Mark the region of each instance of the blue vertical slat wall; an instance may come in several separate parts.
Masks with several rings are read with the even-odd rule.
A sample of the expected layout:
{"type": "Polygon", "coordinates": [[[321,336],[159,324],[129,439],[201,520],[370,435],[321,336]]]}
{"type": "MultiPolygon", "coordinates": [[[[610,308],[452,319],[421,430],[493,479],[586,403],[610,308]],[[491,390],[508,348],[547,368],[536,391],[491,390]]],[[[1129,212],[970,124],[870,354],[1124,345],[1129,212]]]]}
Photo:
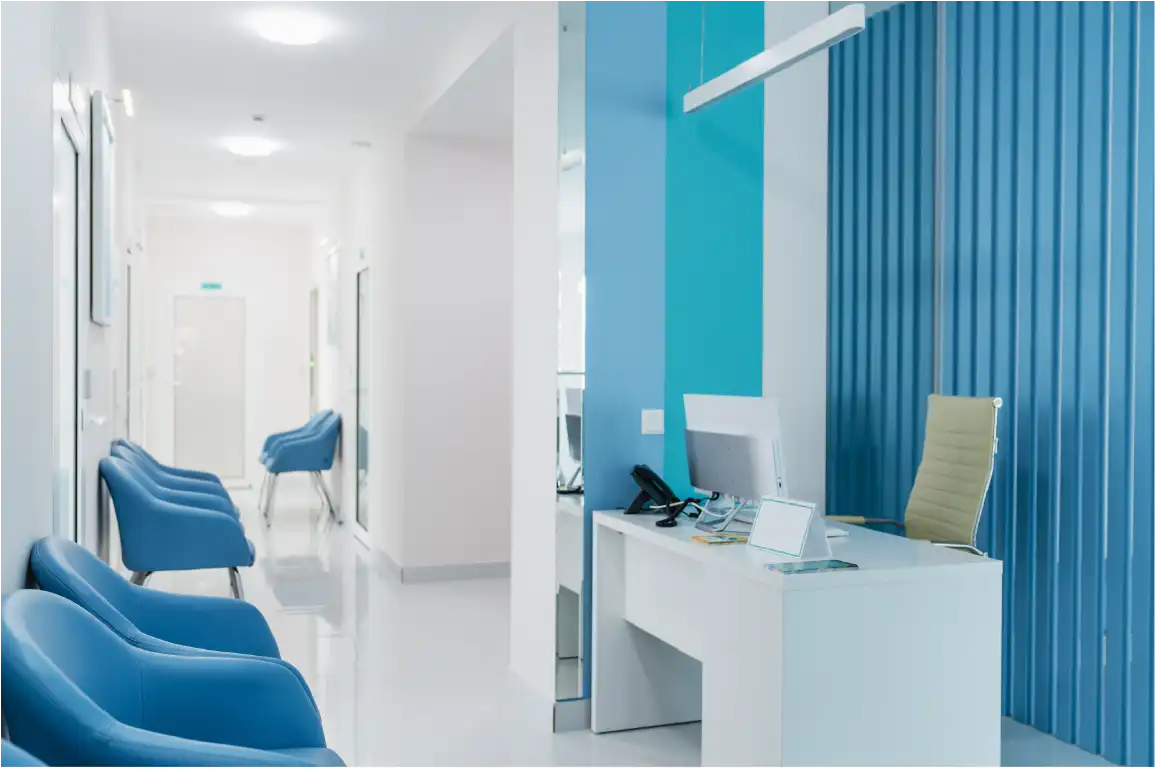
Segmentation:
{"type": "Polygon", "coordinates": [[[829,295],[827,507],[832,513],[901,519],[921,453],[927,395],[932,391],[935,119],[935,4],[909,2],[870,17],[866,31],[831,49],[829,103],[830,158],[829,197],[829,295]]]}
{"type": "Polygon", "coordinates": [[[1152,236],[1152,3],[948,3],[946,19],[941,337],[942,389],[947,393],[1001,396],[1000,450],[980,533],[980,546],[1004,562],[1004,706],[1009,715],[1118,763],[1152,763],[1153,493],[1155,298],[1152,293],[1155,253],[1152,236]]]}

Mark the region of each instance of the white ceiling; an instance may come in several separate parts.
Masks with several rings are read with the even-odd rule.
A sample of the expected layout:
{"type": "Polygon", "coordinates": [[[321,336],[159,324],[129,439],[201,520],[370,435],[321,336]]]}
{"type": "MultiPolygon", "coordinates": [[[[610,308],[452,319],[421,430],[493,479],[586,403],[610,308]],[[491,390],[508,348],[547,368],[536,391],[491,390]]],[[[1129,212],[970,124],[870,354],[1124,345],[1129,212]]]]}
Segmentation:
{"type": "Polygon", "coordinates": [[[442,2],[330,2],[280,4],[310,10],[331,24],[332,35],[315,46],[297,47],[272,44],[256,36],[249,21],[254,10],[271,8],[272,4],[245,2],[135,2],[107,4],[117,84],[132,89],[137,113],[127,128],[136,154],[142,196],[171,206],[176,202],[236,198],[288,208],[326,201],[359,151],[352,143],[372,140],[393,126],[408,124],[437,81],[438,67],[446,51],[473,28],[507,11],[500,3],[442,2]],[[223,136],[260,134],[284,143],[285,149],[268,158],[236,158],[217,145],[223,136]],[[265,116],[265,123],[252,122],[257,114],[265,116]]]}

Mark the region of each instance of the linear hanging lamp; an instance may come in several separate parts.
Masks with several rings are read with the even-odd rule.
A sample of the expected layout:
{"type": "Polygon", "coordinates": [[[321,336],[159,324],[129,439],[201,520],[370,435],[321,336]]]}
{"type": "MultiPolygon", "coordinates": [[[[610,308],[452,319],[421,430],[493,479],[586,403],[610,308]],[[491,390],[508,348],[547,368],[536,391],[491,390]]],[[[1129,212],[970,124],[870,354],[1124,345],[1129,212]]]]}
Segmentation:
{"type": "Polygon", "coordinates": [[[684,113],[690,113],[752,85],[756,84],[817,52],[824,50],[863,30],[866,24],[865,7],[861,3],[847,6],[802,30],[780,43],[758,54],[687,93],[684,97],[684,113]]]}

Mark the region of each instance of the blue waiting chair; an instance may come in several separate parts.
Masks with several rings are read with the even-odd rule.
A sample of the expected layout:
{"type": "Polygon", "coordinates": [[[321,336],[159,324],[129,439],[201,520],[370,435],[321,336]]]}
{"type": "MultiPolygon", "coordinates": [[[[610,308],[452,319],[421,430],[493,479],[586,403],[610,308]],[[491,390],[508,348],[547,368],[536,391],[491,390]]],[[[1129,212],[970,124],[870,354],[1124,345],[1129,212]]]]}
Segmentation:
{"type": "Polygon", "coordinates": [[[340,523],[322,474],[331,468],[335,458],[341,430],[341,416],[329,411],[326,416],[290,435],[285,435],[270,444],[264,459],[266,475],[261,491],[259,507],[267,524],[271,522],[274,497],[279,474],[295,472],[308,472],[321,499],[328,511],[329,519],[340,523]]]}
{"type": "Polygon", "coordinates": [[[232,502],[231,497],[218,477],[209,472],[170,467],[162,464],[142,447],[134,443],[121,439],[114,441],[110,452],[112,456],[132,461],[147,472],[159,484],[167,488],[215,495],[232,502]]]}
{"type": "Polygon", "coordinates": [[[194,489],[187,487],[176,487],[166,484],[166,479],[156,474],[135,454],[120,447],[113,447],[112,456],[124,460],[124,465],[130,473],[152,496],[177,504],[217,511],[228,514],[235,518],[239,518],[239,511],[226,492],[222,494],[213,493],[207,489],[194,489]]]}
{"type": "MultiPolygon", "coordinates": [[[[82,607],[135,647],[157,652],[194,655],[239,654],[281,659],[278,646],[265,618],[255,606],[246,602],[224,598],[174,594],[133,585],[93,554],[75,542],[55,536],[40,539],[33,546],[30,557],[30,569],[38,587],[68,599],[82,607]]],[[[309,692],[308,685],[294,666],[284,662],[309,692]]]]}
{"type": "Polygon", "coordinates": [[[263,445],[259,460],[263,466],[266,462],[269,456],[276,448],[277,444],[284,440],[301,436],[309,431],[334,412],[327,409],[316,412],[311,416],[304,426],[285,431],[271,434],[266,439],[263,445]]]}
{"type": "Polygon", "coordinates": [[[46,765],[22,749],[8,741],[4,740],[0,745],[0,765],[5,766],[19,766],[23,767],[34,766],[42,766],[46,765]]]}
{"type": "Polygon", "coordinates": [[[46,591],[20,590],[4,599],[0,629],[0,678],[5,714],[12,740],[51,765],[88,766],[226,765],[231,766],[342,766],[341,758],[327,747],[320,718],[300,680],[280,663],[253,656],[193,656],[159,653],[135,648],[80,606],[46,591]]]}
{"type": "Polygon", "coordinates": [[[124,564],[133,572],[131,582],[141,586],[152,572],[218,568],[228,569],[233,596],[243,598],[243,590],[238,567],[253,566],[256,550],[246,537],[241,522],[235,514],[170,501],[151,493],[133,467],[123,459],[108,456],[99,462],[99,473],[109,490],[117,520],[124,564]]]}

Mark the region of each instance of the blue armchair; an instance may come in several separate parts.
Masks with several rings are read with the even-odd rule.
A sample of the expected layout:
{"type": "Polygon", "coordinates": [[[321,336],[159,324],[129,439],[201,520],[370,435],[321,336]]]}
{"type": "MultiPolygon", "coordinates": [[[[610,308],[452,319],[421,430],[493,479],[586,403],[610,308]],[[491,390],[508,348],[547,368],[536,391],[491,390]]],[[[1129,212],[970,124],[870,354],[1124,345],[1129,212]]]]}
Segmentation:
{"type": "MultiPolygon", "coordinates": [[[[40,588],[69,599],[86,610],[135,647],[163,653],[193,655],[253,655],[280,660],[280,653],[275,639],[264,617],[256,607],[246,602],[223,598],[173,594],[133,585],[93,554],[75,542],[59,537],[45,537],[34,543],[30,558],[30,567],[36,583],[40,588]]],[[[298,670],[287,662],[282,662],[300,681],[312,699],[311,692],[298,670]]]]}
{"type": "Polygon", "coordinates": [[[0,745],[0,765],[6,766],[44,766],[44,764],[34,757],[22,749],[8,741],[4,740],[0,745]]]}
{"type": "Polygon", "coordinates": [[[248,656],[191,656],[152,652],[136,648],[76,604],[46,591],[20,590],[4,599],[0,629],[0,682],[11,739],[52,765],[340,766],[344,763],[326,744],[321,721],[300,681],[285,667],[270,660],[248,656]]]}
{"type": "Polygon", "coordinates": [[[267,474],[259,505],[266,522],[271,524],[273,503],[277,481],[280,474],[294,472],[308,472],[328,512],[330,520],[341,522],[337,515],[322,474],[331,468],[335,459],[341,428],[341,416],[330,411],[324,418],[292,435],[284,436],[271,444],[264,462],[267,474]]]}
{"type": "Polygon", "coordinates": [[[167,500],[150,493],[128,462],[110,456],[99,462],[100,475],[108,487],[117,519],[124,563],[133,572],[132,583],[141,586],[152,572],[215,568],[228,568],[233,595],[241,599],[243,592],[238,567],[253,565],[256,551],[245,536],[242,524],[235,515],[167,500]]]}
{"type": "Polygon", "coordinates": [[[217,487],[221,493],[214,493],[210,488],[196,488],[184,486],[165,485],[166,479],[156,474],[136,455],[119,447],[115,447],[111,455],[124,461],[124,467],[150,494],[160,499],[177,504],[219,511],[239,519],[239,511],[223,487],[217,487]]]}
{"type": "Polygon", "coordinates": [[[110,452],[112,456],[130,461],[145,470],[158,484],[171,489],[192,491],[216,495],[231,502],[231,497],[219,479],[215,475],[201,471],[170,467],[162,464],[140,446],[122,439],[113,442],[110,452]]]}
{"type": "Polygon", "coordinates": [[[263,445],[260,457],[261,465],[265,464],[269,456],[273,452],[280,441],[290,438],[294,438],[308,432],[326,418],[333,413],[332,410],[321,410],[312,415],[303,426],[286,431],[271,434],[266,439],[263,445]]]}

